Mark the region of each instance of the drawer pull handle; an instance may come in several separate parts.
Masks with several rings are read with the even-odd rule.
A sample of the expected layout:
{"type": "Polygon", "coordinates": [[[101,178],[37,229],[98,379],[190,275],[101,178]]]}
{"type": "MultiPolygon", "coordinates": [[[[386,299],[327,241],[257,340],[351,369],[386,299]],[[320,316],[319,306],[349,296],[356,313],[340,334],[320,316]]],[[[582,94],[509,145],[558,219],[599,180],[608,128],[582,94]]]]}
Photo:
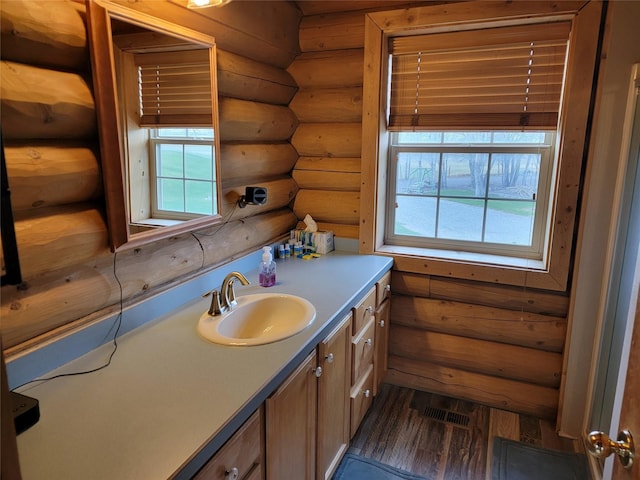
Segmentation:
{"type": "Polygon", "coordinates": [[[370,338],[368,339],[364,342],[365,344],[365,345],[370,347],[372,344],[372,339],[370,338]]]}
{"type": "Polygon", "coordinates": [[[239,471],[237,467],[233,467],[229,470],[225,471],[225,478],[227,478],[230,480],[237,480],[239,477],[239,471]]]}
{"type": "Polygon", "coordinates": [[[362,395],[363,394],[365,398],[369,398],[371,393],[369,389],[365,389],[367,390],[362,391],[362,395]]]}
{"type": "Polygon", "coordinates": [[[333,353],[329,353],[329,354],[325,356],[326,361],[329,363],[333,363],[334,359],[334,357],[333,353]]]}
{"type": "Polygon", "coordinates": [[[385,321],[384,320],[380,320],[379,323],[380,327],[383,328],[384,328],[385,325],[385,321]]]}
{"type": "Polygon", "coordinates": [[[366,306],[365,313],[368,313],[370,316],[373,312],[373,306],[368,306],[367,308],[366,306]]]}
{"type": "Polygon", "coordinates": [[[313,371],[314,375],[318,378],[320,378],[323,372],[322,368],[323,367],[319,366],[313,369],[313,371]]]}
{"type": "Polygon", "coordinates": [[[387,284],[384,289],[385,292],[389,293],[391,290],[391,285],[389,284],[387,284]]]}

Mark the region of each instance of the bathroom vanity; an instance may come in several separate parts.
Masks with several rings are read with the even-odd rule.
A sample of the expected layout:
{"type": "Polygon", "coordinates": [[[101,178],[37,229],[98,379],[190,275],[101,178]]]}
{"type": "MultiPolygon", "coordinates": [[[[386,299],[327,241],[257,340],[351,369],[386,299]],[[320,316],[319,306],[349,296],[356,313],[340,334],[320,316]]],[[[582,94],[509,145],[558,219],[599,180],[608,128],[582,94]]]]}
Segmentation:
{"type": "MultiPolygon", "coordinates": [[[[201,282],[188,291],[182,304],[167,301],[168,311],[162,312],[162,296],[148,306],[148,321],[118,337],[118,348],[109,367],[90,374],[60,378],[19,388],[19,392],[39,399],[41,416],[37,424],[17,437],[23,479],[116,479],[209,478],[233,479],[290,478],[291,468],[304,468],[304,478],[329,478],[372,399],[384,369],[386,331],[388,327],[388,287],[392,258],[336,251],[312,260],[292,259],[277,262],[277,285],[267,288],[258,286],[258,260],[249,259],[254,268],[242,271],[252,284],[235,288],[238,296],[265,292],[284,293],[304,297],[316,307],[315,322],[297,334],[275,343],[243,347],[219,345],[203,339],[197,332],[198,319],[209,309],[210,299],[201,295],[221,285],[212,284],[203,289],[201,282]],[[300,431],[307,432],[306,437],[292,443],[289,434],[300,431]],[[306,422],[305,429],[296,429],[296,422],[306,422]],[[291,447],[301,450],[302,456],[291,453],[291,447]]],[[[108,342],[48,374],[65,373],[91,369],[104,364],[114,346],[108,342]]],[[[222,276],[237,268],[229,264],[219,269],[222,276]]]]}

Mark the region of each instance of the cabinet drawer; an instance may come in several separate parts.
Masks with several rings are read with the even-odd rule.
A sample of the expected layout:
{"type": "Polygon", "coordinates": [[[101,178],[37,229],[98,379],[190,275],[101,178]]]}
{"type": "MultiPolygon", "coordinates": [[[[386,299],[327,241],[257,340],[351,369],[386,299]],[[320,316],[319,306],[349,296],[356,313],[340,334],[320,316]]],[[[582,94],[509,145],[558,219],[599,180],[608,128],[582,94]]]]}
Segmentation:
{"type": "Polygon", "coordinates": [[[388,271],[376,284],[376,306],[379,307],[383,302],[385,300],[389,298],[391,293],[391,284],[390,286],[391,278],[391,271],[388,271]]]}
{"type": "Polygon", "coordinates": [[[262,429],[262,407],[254,413],[197,474],[194,478],[198,480],[228,480],[235,477],[227,473],[237,469],[238,474],[236,478],[240,480],[262,478],[262,451],[261,447],[262,429]]]}
{"type": "Polygon", "coordinates": [[[359,383],[352,388],[351,393],[351,439],[354,436],[364,416],[368,410],[373,400],[373,365],[369,365],[369,367],[359,383]]]}
{"type": "Polygon", "coordinates": [[[356,384],[373,361],[373,356],[375,348],[375,322],[373,316],[366,325],[352,341],[352,384],[356,384]]]}
{"type": "Polygon", "coordinates": [[[374,285],[371,289],[360,303],[354,308],[353,329],[353,335],[357,336],[360,331],[368,322],[372,318],[374,314],[376,303],[376,288],[374,285]]]}

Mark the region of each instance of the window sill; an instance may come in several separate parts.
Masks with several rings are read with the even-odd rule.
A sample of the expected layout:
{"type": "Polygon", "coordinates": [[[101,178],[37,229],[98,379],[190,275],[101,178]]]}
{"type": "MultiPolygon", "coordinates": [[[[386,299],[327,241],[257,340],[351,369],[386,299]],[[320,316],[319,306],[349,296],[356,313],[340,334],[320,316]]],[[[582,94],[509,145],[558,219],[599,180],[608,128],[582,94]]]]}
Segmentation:
{"type": "Polygon", "coordinates": [[[180,220],[174,220],[154,218],[144,219],[138,220],[132,224],[134,225],[138,225],[146,227],[157,227],[178,225],[184,222],[180,220]]]}
{"type": "Polygon", "coordinates": [[[523,286],[528,285],[533,278],[542,275],[546,277],[549,273],[543,261],[469,252],[440,250],[423,248],[388,245],[382,245],[376,249],[376,253],[395,257],[394,270],[429,275],[489,282],[494,283],[523,286]]]}

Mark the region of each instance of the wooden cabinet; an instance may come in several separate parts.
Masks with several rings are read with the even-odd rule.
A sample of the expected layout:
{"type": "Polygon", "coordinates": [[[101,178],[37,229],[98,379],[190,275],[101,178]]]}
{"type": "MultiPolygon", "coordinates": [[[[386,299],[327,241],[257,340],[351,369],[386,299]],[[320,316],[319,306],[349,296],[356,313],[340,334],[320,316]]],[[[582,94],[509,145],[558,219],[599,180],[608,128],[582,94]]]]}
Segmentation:
{"type": "Polygon", "coordinates": [[[323,369],[318,381],[317,458],[317,480],[329,480],[333,475],[342,457],[348,448],[350,437],[350,405],[349,401],[350,389],[350,355],[351,323],[352,315],[348,314],[318,348],[318,360],[323,369]]]}
{"type": "Polygon", "coordinates": [[[375,326],[376,330],[375,334],[376,342],[374,356],[374,368],[373,391],[374,396],[378,394],[379,387],[383,380],[386,374],[388,366],[388,345],[389,339],[390,317],[391,285],[391,271],[388,271],[376,284],[376,295],[375,326]]]}
{"type": "Polygon", "coordinates": [[[353,334],[355,337],[369,321],[372,317],[374,313],[376,305],[376,289],[374,285],[366,295],[353,309],[353,334]]]}
{"type": "Polygon", "coordinates": [[[314,350],[266,402],[266,469],[267,479],[313,479],[315,474],[316,428],[317,406],[316,350],[314,350]]]}
{"type": "Polygon", "coordinates": [[[349,400],[351,360],[350,356],[351,324],[351,314],[349,314],[277,390],[266,402],[266,470],[268,479],[307,479],[330,480],[349,444],[350,412],[349,400]]]}
{"type": "Polygon", "coordinates": [[[377,395],[380,386],[387,372],[388,360],[389,325],[390,305],[390,301],[387,299],[375,310],[375,335],[376,341],[375,345],[374,362],[373,395],[377,395]]]}
{"type": "Polygon", "coordinates": [[[372,403],[373,399],[373,364],[369,364],[367,369],[359,380],[357,384],[352,387],[350,398],[351,409],[350,428],[350,439],[354,436],[365,415],[372,403]]]}
{"type": "Polygon", "coordinates": [[[389,313],[388,286],[390,275],[385,275],[365,296],[287,379],[266,402],[266,480],[294,479],[307,480],[313,479],[322,480],[331,479],[352,438],[369,408],[386,369],[388,318],[389,313]]]}
{"type": "Polygon", "coordinates": [[[375,336],[375,311],[377,294],[375,285],[369,291],[362,300],[353,309],[354,318],[353,323],[351,347],[352,366],[350,400],[351,413],[350,424],[350,439],[354,436],[366,412],[371,404],[373,395],[373,364],[376,341],[375,336]]]}
{"type": "Polygon", "coordinates": [[[263,435],[263,409],[259,408],[194,477],[197,480],[264,480],[263,466],[264,462],[263,435]]]}

